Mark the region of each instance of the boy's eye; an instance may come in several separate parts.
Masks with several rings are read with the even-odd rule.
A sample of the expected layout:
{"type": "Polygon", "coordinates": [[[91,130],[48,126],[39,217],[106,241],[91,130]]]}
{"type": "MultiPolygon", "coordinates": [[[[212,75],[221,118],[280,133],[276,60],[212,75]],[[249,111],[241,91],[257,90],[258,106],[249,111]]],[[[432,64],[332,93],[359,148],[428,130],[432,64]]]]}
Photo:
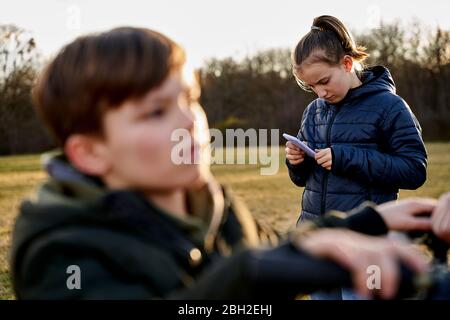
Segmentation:
{"type": "Polygon", "coordinates": [[[189,106],[190,106],[198,101],[197,97],[195,97],[189,90],[182,95],[182,100],[189,106]]]}
{"type": "Polygon", "coordinates": [[[158,108],[160,109],[157,109],[146,114],[146,118],[151,118],[160,117],[164,115],[164,109],[162,108],[158,108]]]}
{"type": "Polygon", "coordinates": [[[198,98],[194,96],[190,95],[189,94],[189,98],[188,100],[190,104],[193,104],[198,102],[198,98]]]}

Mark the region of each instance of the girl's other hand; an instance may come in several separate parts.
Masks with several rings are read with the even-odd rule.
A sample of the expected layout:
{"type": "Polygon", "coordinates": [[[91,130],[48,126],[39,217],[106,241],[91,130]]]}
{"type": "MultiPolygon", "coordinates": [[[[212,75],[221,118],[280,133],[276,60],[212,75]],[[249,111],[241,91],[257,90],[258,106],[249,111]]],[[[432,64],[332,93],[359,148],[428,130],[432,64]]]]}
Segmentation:
{"type": "Polygon", "coordinates": [[[324,168],[328,170],[331,170],[332,162],[332,155],[331,148],[328,148],[324,149],[315,149],[316,154],[315,159],[317,163],[318,164],[324,168]]]}
{"type": "Polygon", "coordinates": [[[298,147],[293,144],[292,142],[288,141],[286,144],[285,153],[286,151],[286,157],[290,164],[293,165],[297,165],[303,162],[305,158],[305,152],[298,147]]]}

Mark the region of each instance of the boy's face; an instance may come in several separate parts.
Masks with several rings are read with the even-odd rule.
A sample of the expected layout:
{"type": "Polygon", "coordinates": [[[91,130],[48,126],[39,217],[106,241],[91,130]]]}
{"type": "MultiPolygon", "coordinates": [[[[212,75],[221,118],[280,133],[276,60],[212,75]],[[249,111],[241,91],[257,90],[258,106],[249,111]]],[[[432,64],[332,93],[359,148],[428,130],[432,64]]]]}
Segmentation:
{"type": "MultiPolygon", "coordinates": [[[[185,83],[180,72],[173,72],[160,86],[151,90],[138,100],[127,100],[118,108],[107,112],[103,119],[103,125],[104,137],[102,143],[102,151],[109,165],[102,178],[109,187],[116,188],[128,188],[143,191],[165,191],[187,187],[199,177],[199,166],[195,164],[186,164],[176,165],[171,159],[172,148],[179,143],[171,140],[171,134],[176,129],[186,129],[192,133],[193,129],[193,120],[190,108],[189,88],[185,83]]],[[[193,137],[190,141],[182,141],[188,145],[182,149],[187,150],[197,157],[199,147],[193,137]]]]}

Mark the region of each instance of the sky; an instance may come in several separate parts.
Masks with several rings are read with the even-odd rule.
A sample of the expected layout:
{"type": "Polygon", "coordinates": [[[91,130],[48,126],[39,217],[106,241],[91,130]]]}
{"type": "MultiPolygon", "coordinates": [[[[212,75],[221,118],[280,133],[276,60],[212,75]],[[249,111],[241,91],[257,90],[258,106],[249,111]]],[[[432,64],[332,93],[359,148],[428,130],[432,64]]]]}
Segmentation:
{"type": "Polygon", "coordinates": [[[293,47],[304,34],[308,32],[314,17],[324,14],[335,15],[352,30],[360,32],[376,27],[381,19],[386,22],[391,22],[397,19],[406,24],[416,18],[429,28],[439,27],[450,29],[450,0],[377,0],[373,1],[353,0],[340,1],[318,0],[304,1],[294,0],[148,0],[107,1],[103,0],[42,0],[38,1],[12,0],[5,0],[0,11],[0,24],[14,24],[32,33],[39,47],[46,57],[53,55],[65,44],[83,34],[107,30],[114,27],[129,25],[150,28],[162,32],[186,48],[189,64],[199,68],[206,59],[213,57],[221,58],[227,56],[240,58],[253,53],[258,50],[277,47],[293,47]]]}

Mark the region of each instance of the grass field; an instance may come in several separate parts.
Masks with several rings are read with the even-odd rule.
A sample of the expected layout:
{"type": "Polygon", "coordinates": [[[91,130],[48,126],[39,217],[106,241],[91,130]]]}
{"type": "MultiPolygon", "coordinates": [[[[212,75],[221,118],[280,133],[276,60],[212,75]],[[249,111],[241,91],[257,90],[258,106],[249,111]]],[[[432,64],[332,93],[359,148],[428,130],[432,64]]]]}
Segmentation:
{"type": "MultiPolygon", "coordinates": [[[[250,209],[258,219],[267,223],[279,231],[284,232],[294,225],[300,209],[300,198],[302,190],[291,183],[284,162],[284,151],[281,147],[279,157],[280,169],[277,174],[268,176],[260,175],[260,165],[213,165],[213,172],[220,181],[231,186],[235,193],[245,201],[250,209]]],[[[24,156],[16,156],[0,157],[0,299],[14,299],[10,283],[8,264],[8,254],[11,236],[11,231],[21,199],[32,196],[35,189],[45,178],[45,174],[40,170],[40,157],[36,155],[28,155],[24,156]]],[[[421,196],[437,197],[444,192],[450,190],[450,143],[428,143],[427,147],[429,154],[428,179],[424,186],[414,191],[401,191],[400,197],[421,196]]]]}

